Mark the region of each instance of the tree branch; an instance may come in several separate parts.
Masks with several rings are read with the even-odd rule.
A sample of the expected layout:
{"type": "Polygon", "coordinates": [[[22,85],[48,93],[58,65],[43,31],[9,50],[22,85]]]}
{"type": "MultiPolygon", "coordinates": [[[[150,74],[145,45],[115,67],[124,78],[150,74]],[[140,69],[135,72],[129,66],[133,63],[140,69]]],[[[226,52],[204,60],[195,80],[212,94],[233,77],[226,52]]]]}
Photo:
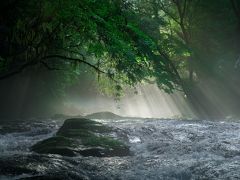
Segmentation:
{"type": "Polygon", "coordinates": [[[25,69],[30,66],[33,66],[37,64],[39,62],[35,61],[37,62],[33,61],[30,61],[32,62],[28,62],[24,64],[20,67],[19,68],[12,71],[6,73],[2,75],[0,75],[0,80],[2,80],[10,77],[20,73],[25,69]]]}
{"type": "Polygon", "coordinates": [[[161,10],[168,16],[178,24],[180,24],[180,23],[176,17],[173,16],[175,15],[173,15],[168,11],[167,10],[166,8],[165,10],[164,4],[161,2],[159,2],[161,7],[161,10]]]}
{"type": "Polygon", "coordinates": [[[83,59],[69,57],[61,55],[49,55],[45,56],[41,58],[42,60],[46,59],[57,58],[64,59],[69,61],[83,63],[91,67],[97,71],[98,72],[105,73],[103,74],[108,74],[108,73],[100,69],[96,66],[88,62],[83,59]]]}
{"type": "Polygon", "coordinates": [[[238,8],[235,0],[230,0],[232,5],[232,7],[236,16],[237,17],[239,22],[240,22],[240,12],[239,8],[238,8]]]}
{"type": "Polygon", "coordinates": [[[56,70],[61,70],[61,69],[53,67],[52,67],[47,63],[43,61],[40,61],[41,64],[46,68],[51,71],[56,70]]]}
{"type": "Polygon", "coordinates": [[[117,83],[118,83],[118,81],[114,79],[114,77],[109,74],[109,73],[102,70],[98,67],[84,60],[85,58],[85,57],[82,59],[69,57],[61,55],[47,55],[38,60],[28,62],[24,64],[18,68],[12,71],[3,74],[1,75],[0,73],[0,80],[6,79],[10,77],[20,73],[25,69],[28,67],[36,65],[40,63],[41,64],[49,70],[62,70],[64,69],[60,69],[53,67],[52,67],[46,62],[44,60],[55,58],[59,58],[65,60],[74,62],[83,63],[87,65],[95,70],[99,73],[105,74],[112,80],[117,83]]]}
{"type": "Polygon", "coordinates": [[[184,0],[184,3],[182,13],[182,17],[185,17],[187,6],[187,0],[184,0]]]}

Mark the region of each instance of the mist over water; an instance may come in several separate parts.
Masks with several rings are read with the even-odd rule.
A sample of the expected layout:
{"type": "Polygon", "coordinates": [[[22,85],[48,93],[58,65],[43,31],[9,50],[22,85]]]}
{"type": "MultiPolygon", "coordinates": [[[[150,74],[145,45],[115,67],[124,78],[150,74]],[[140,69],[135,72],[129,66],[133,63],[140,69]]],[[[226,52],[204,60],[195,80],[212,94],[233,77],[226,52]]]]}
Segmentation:
{"type": "MultiPolygon", "coordinates": [[[[63,97],[57,95],[57,91],[50,86],[41,84],[41,80],[42,72],[40,75],[32,73],[28,74],[28,75],[10,78],[0,84],[0,98],[2,101],[1,106],[0,117],[24,118],[27,117],[49,117],[55,114],[64,114],[72,116],[77,115],[84,115],[96,112],[107,111],[123,116],[151,118],[177,118],[188,119],[197,118],[196,109],[201,113],[199,118],[212,119],[210,115],[212,114],[216,117],[213,119],[223,119],[235,117],[237,118],[239,113],[238,109],[239,105],[237,91],[234,91],[230,88],[225,87],[223,82],[221,85],[221,83],[209,80],[199,83],[195,91],[194,98],[195,107],[192,106],[182,92],[178,91],[174,91],[172,94],[168,94],[159,89],[156,84],[139,84],[134,88],[125,87],[124,95],[117,102],[114,97],[107,96],[100,92],[96,79],[91,75],[87,74],[70,87],[66,88],[65,96],[63,97]]],[[[51,85],[51,73],[47,72],[45,81],[51,85]]]]}
{"type": "Polygon", "coordinates": [[[82,93],[78,93],[78,90],[75,90],[75,95],[69,95],[68,101],[66,101],[62,111],[65,114],[72,114],[76,115],[83,114],[88,114],[96,112],[105,111],[109,111],[122,116],[136,117],[151,118],[173,118],[185,116],[186,117],[193,117],[193,115],[190,108],[185,101],[184,97],[181,93],[177,92],[171,95],[164,92],[160,90],[156,85],[150,84],[144,85],[138,85],[136,89],[130,89],[126,90],[125,94],[118,102],[112,97],[105,96],[101,94],[96,91],[89,92],[88,90],[87,94],[82,93]]]}
{"type": "MultiPolygon", "coordinates": [[[[117,102],[115,98],[103,94],[99,91],[97,83],[92,76],[88,74],[80,79],[77,83],[66,89],[66,95],[63,97],[59,97],[55,91],[50,87],[39,84],[39,76],[32,72],[27,76],[14,77],[2,82],[0,86],[0,98],[5,102],[0,105],[1,108],[0,117],[11,117],[15,118],[28,117],[42,117],[51,116],[55,114],[78,115],[84,115],[96,112],[109,111],[124,116],[151,118],[165,118],[188,117],[194,117],[192,112],[183,95],[181,92],[176,92],[172,94],[168,94],[159,89],[156,84],[140,84],[135,88],[126,88],[124,95],[117,102]]],[[[50,75],[48,71],[47,76],[47,83],[51,83],[50,75]]]]}

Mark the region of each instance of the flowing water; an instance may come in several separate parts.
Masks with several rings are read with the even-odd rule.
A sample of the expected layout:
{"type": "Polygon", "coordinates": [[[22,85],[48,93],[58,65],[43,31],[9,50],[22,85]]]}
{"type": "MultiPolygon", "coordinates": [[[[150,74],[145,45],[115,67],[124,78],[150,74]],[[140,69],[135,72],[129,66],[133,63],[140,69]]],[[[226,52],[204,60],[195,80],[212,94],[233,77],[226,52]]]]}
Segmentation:
{"type": "Polygon", "coordinates": [[[240,123],[234,122],[187,121],[181,120],[145,119],[105,120],[98,120],[115,128],[117,136],[130,146],[133,155],[126,157],[109,157],[105,158],[89,157],[65,157],[58,155],[40,155],[29,151],[29,147],[40,140],[53,136],[64,121],[62,120],[47,119],[43,120],[9,122],[0,124],[0,179],[91,179],[95,180],[114,179],[130,180],[159,179],[168,180],[177,179],[181,180],[196,179],[240,179],[240,123]]]}

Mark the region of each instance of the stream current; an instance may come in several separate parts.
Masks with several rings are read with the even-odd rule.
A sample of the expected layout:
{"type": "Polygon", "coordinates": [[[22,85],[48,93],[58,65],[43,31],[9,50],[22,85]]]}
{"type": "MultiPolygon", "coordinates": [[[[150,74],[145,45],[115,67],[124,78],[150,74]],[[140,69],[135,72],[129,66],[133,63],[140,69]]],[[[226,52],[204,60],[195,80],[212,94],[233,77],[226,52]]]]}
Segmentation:
{"type": "Polygon", "coordinates": [[[213,121],[174,120],[154,119],[135,119],[113,120],[97,120],[101,122],[117,129],[116,135],[120,137],[129,146],[134,155],[125,157],[108,157],[104,158],[92,157],[66,157],[58,155],[42,155],[29,151],[30,147],[37,142],[47,138],[53,136],[62,124],[64,120],[50,119],[37,119],[29,121],[4,121],[0,123],[0,180],[17,179],[36,179],[40,180],[51,179],[78,179],[109,180],[113,179],[124,180],[168,180],[223,179],[240,179],[240,123],[235,122],[213,121]]]}

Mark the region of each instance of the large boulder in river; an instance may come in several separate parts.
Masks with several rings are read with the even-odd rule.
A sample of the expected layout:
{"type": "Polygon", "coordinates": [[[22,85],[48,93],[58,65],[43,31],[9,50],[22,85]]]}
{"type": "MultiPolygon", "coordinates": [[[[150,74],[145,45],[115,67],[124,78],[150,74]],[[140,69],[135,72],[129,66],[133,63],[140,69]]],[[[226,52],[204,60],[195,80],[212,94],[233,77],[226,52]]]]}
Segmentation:
{"type": "Polygon", "coordinates": [[[92,119],[123,119],[124,117],[117,115],[111,112],[98,112],[96,113],[90,114],[85,116],[85,118],[92,119]]]}
{"type": "Polygon", "coordinates": [[[39,153],[48,154],[58,154],[66,156],[75,156],[79,155],[86,156],[108,157],[115,156],[125,156],[130,155],[130,151],[128,147],[124,143],[119,140],[115,138],[111,137],[111,135],[114,131],[112,128],[95,121],[83,118],[74,118],[66,120],[55,136],[42,141],[32,146],[32,151],[39,153]]]}

